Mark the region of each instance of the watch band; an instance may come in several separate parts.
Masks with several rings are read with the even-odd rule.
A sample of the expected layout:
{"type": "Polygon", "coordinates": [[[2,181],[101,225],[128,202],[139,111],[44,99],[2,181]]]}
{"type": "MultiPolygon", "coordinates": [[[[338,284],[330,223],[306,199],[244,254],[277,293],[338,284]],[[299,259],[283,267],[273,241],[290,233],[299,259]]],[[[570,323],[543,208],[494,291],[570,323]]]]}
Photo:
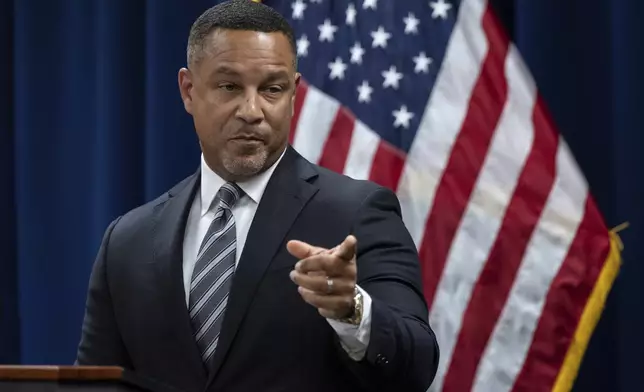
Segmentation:
{"type": "Polygon", "coordinates": [[[356,286],[354,293],[354,302],[353,300],[354,305],[351,314],[347,317],[339,320],[339,321],[354,325],[358,325],[362,322],[363,308],[363,298],[362,294],[356,286]]]}

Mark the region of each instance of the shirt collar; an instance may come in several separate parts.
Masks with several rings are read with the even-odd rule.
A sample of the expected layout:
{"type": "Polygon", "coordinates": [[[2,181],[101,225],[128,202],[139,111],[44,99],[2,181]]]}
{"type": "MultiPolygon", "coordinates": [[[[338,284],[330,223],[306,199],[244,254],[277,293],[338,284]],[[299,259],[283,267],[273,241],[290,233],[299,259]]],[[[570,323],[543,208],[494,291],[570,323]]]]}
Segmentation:
{"type": "MultiPolygon", "coordinates": [[[[203,154],[201,156],[201,188],[200,192],[201,202],[201,216],[203,217],[210,209],[211,205],[217,194],[221,186],[226,182],[210,168],[205,161],[203,154]]],[[[283,157],[286,151],[286,148],[273,165],[263,172],[245,181],[236,183],[254,203],[259,204],[266,187],[275,169],[283,157]]]]}

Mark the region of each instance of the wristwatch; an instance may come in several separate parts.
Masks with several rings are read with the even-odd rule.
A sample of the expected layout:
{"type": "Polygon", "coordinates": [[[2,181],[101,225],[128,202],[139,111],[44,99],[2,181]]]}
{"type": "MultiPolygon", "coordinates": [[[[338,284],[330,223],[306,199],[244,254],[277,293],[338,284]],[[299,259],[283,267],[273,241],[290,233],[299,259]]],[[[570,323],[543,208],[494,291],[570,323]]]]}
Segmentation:
{"type": "Polygon", "coordinates": [[[362,294],[356,286],[354,293],[353,307],[352,311],[349,316],[341,319],[339,321],[350,324],[354,325],[358,325],[362,322],[363,308],[363,298],[362,294]]]}

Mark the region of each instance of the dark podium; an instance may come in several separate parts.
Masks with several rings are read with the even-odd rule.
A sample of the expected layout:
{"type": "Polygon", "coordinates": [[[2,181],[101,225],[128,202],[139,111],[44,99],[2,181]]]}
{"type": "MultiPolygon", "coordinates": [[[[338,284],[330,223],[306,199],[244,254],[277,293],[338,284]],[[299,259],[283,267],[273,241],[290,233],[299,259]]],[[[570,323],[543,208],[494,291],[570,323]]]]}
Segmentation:
{"type": "Polygon", "coordinates": [[[119,367],[66,366],[0,366],[0,392],[142,392],[182,392],[151,380],[141,377],[119,367]]]}

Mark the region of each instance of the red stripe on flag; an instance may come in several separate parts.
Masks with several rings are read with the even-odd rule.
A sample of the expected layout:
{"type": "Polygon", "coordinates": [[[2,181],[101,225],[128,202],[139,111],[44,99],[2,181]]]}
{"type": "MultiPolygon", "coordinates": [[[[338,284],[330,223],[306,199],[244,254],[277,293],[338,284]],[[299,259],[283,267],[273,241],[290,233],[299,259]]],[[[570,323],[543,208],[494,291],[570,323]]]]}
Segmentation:
{"type": "Polygon", "coordinates": [[[388,143],[381,140],[374,156],[369,178],[370,180],[395,192],[397,191],[399,182],[405,163],[406,155],[388,143]]]}
{"type": "Polygon", "coordinates": [[[554,133],[548,131],[547,125],[540,119],[538,105],[533,112],[534,134],[534,142],[505,215],[500,229],[487,261],[477,281],[463,319],[448,372],[445,377],[444,391],[464,391],[471,390],[480,360],[497,323],[507,300],[531,237],[546,204],[555,180],[558,139],[554,133]]]}
{"type": "Polygon", "coordinates": [[[355,123],[355,118],[346,108],[342,107],[337,111],[335,119],[325,143],[321,156],[318,163],[319,165],[339,173],[343,172],[349,152],[355,123]]]}
{"type": "Polygon", "coordinates": [[[591,198],[587,198],[584,216],[568,253],[548,292],[543,309],[528,352],[521,371],[515,380],[512,391],[521,391],[533,389],[536,384],[543,390],[552,390],[571,343],[582,314],[610,250],[610,238],[602,219],[591,198]]]}
{"type": "Polygon", "coordinates": [[[508,37],[501,35],[493,15],[488,6],[483,17],[483,29],[490,44],[489,49],[482,67],[482,71],[473,90],[467,114],[436,192],[435,200],[428,219],[419,253],[426,299],[429,306],[433,304],[434,295],[445,265],[448,252],[483,163],[507,97],[507,84],[504,72],[504,64],[509,45],[508,37]]]}
{"type": "Polygon", "coordinates": [[[306,97],[308,89],[308,85],[302,77],[299,84],[296,89],[295,101],[294,106],[294,113],[292,118],[290,131],[289,136],[289,142],[291,145],[294,141],[296,131],[299,120],[306,97]]]}

